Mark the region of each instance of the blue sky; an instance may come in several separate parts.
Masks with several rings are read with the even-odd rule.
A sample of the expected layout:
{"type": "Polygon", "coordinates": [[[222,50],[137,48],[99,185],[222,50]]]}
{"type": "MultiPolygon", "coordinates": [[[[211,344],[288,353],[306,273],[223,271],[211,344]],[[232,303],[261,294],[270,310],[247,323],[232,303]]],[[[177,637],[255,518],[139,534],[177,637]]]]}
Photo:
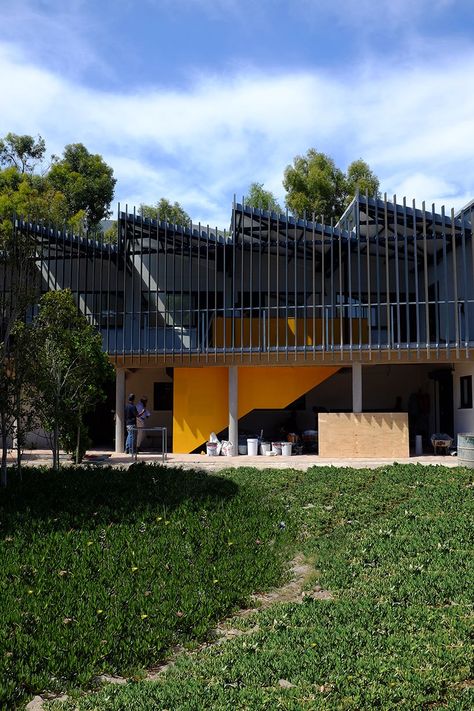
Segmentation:
{"type": "Polygon", "coordinates": [[[117,176],[116,200],[129,205],[154,202],[162,196],[179,201],[195,220],[226,227],[233,195],[242,196],[252,181],[262,182],[284,200],[281,180],[285,166],[311,146],[330,154],[342,169],[359,156],[366,159],[380,178],[382,190],[391,195],[459,208],[474,196],[474,2],[468,0],[139,0],[0,0],[0,136],[10,131],[44,136],[50,153],[60,154],[67,143],[82,141],[92,152],[100,152],[117,176]]]}

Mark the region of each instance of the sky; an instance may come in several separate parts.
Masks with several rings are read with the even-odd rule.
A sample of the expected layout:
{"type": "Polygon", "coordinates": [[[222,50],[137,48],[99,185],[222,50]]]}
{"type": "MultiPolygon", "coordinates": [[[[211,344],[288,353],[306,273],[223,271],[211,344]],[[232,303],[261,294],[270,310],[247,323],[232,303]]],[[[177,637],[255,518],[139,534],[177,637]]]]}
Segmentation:
{"type": "Polygon", "coordinates": [[[93,153],[100,153],[113,170],[117,181],[114,206],[153,204],[162,197],[179,202],[195,221],[226,228],[234,195],[239,201],[253,181],[262,183],[284,203],[283,174],[286,166],[311,147],[330,155],[342,170],[359,157],[365,159],[379,178],[382,192],[422,204],[460,208],[474,197],[474,1],[468,0],[67,0],[0,0],[0,137],[10,132],[43,136],[49,154],[61,155],[66,144],[81,142],[93,153]]]}

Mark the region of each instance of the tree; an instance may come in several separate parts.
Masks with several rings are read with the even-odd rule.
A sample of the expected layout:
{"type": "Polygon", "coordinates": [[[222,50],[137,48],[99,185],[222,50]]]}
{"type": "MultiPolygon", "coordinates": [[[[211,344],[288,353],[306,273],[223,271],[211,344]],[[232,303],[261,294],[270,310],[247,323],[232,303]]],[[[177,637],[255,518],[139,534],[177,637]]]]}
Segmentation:
{"type": "Polygon", "coordinates": [[[43,159],[46,148],[44,139],[39,134],[36,140],[31,135],[18,135],[10,132],[2,139],[0,139],[0,165],[13,166],[21,173],[32,172],[35,165],[43,159]]]}
{"type": "Polygon", "coordinates": [[[103,238],[105,243],[114,244],[118,241],[118,225],[116,220],[113,220],[109,228],[105,230],[103,234],[103,238]]]}
{"type": "Polygon", "coordinates": [[[45,142],[39,135],[36,140],[32,136],[9,133],[0,142],[0,166],[6,166],[0,173],[0,235],[10,229],[12,216],[16,214],[34,221],[46,221],[58,226],[65,226],[75,232],[100,232],[99,222],[110,214],[109,209],[113,197],[116,180],[113,176],[113,170],[105,163],[100,155],[92,154],[80,143],[66,146],[61,161],[55,157],[49,171],[42,175],[34,174],[35,164],[45,156],[45,142]]]}
{"type": "Polygon", "coordinates": [[[113,198],[116,180],[113,176],[113,169],[105,163],[102,157],[97,154],[91,154],[82,143],[67,145],[64,150],[62,159],[54,162],[47,176],[50,186],[64,194],[66,200],[69,218],[82,214],[86,230],[93,231],[98,228],[99,222],[110,215],[110,205],[113,198]]]}
{"type": "Polygon", "coordinates": [[[188,213],[183,209],[181,205],[177,202],[172,203],[165,198],[162,198],[154,205],[141,204],[138,211],[140,216],[151,219],[156,219],[183,226],[189,226],[192,220],[188,213]]]}
{"type": "Polygon", "coordinates": [[[104,397],[103,386],[113,373],[113,369],[102,349],[102,340],[100,335],[78,311],[70,290],[48,292],[41,297],[38,315],[31,326],[26,327],[34,358],[31,363],[32,380],[35,384],[33,404],[44,428],[52,434],[53,468],[59,468],[59,449],[61,443],[70,442],[76,432],[76,462],[79,458],[81,433],[84,429],[84,415],[89,411],[104,397]]]}
{"type": "Polygon", "coordinates": [[[359,159],[349,164],[347,171],[347,186],[348,198],[351,199],[358,191],[363,194],[368,193],[369,196],[374,197],[379,195],[379,180],[365,161],[359,159]]]}
{"type": "Polygon", "coordinates": [[[24,321],[28,307],[34,302],[39,284],[39,275],[33,259],[34,255],[34,247],[30,240],[10,224],[10,229],[0,231],[0,273],[2,277],[2,288],[0,292],[0,435],[2,439],[1,474],[1,485],[7,484],[7,440],[16,436],[17,443],[17,467],[20,472],[23,425],[31,418],[29,409],[24,404],[24,392],[26,384],[26,367],[27,359],[23,358],[21,337],[17,331],[19,323],[24,321]]]}
{"type": "Polygon", "coordinates": [[[288,165],[284,174],[283,185],[287,192],[286,199],[287,206],[295,215],[300,216],[304,214],[313,215],[327,219],[339,219],[358,188],[373,194],[378,194],[379,181],[366,163],[361,159],[350,164],[347,173],[338,168],[332,158],[312,148],[307,151],[305,156],[296,155],[292,165],[288,165]]]}
{"type": "Polygon", "coordinates": [[[249,187],[248,192],[244,199],[245,205],[249,207],[257,208],[278,213],[282,213],[283,211],[277,200],[271,191],[265,190],[263,183],[253,182],[249,187]]]}
{"type": "Polygon", "coordinates": [[[0,171],[0,245],[12,229],[12,218],[15,214],[33,221],[38,221],[42,220],[57,225],[63,225],[68,220],[68,211],[65,196],[50,185],[46,178],[41,176],[22,173],[15,167],[12,166],[0,171]]]}
{"type": "Polygon", "coordinates": [[[37,422],[36,416],[30,405],[28,394],[31,386],[28,367],[29,360],[27,354],[30,345],[25,337],[23,321],[17,321],[13,326],[9,343],[0,342],[0,356],[2,360],[0,371],[0,434],[2,441],[1,484],[4,488],[7,484],[7,442],[10,438],[16,451],[16,468],[17,474],[21,480],[22,453],[26,440],[26,435],[33,430],[37,422]]]}

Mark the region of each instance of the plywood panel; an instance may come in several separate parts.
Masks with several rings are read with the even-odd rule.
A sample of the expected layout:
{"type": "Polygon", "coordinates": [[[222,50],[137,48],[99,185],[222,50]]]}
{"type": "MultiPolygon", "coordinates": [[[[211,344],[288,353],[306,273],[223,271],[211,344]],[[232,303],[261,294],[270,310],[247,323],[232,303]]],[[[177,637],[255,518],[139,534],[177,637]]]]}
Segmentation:
{"type": "Polygon", "coordinates": [[[319,445],[319,455],[323,457],[354,458],[382,458],[409,457],[409,451],[408,414],[404,413],[322,413],[318,415],[319,445]]]}

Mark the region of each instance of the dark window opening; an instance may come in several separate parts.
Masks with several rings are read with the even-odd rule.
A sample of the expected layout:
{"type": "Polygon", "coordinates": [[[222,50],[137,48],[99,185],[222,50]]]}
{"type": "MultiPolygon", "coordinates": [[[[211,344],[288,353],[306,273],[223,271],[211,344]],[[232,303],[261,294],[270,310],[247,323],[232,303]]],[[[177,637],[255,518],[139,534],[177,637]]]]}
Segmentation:
{"type": "Polygon", "coordinates": [[[153,411],[173,411],[173,382],[155,382],[154,385],[153,411]]]}
{"type": "Polygon", "coordinates": [[[464,409],[468,409],[472,408],[472,376],[464,376],[460,378],[460,408],[464,409]]]}

